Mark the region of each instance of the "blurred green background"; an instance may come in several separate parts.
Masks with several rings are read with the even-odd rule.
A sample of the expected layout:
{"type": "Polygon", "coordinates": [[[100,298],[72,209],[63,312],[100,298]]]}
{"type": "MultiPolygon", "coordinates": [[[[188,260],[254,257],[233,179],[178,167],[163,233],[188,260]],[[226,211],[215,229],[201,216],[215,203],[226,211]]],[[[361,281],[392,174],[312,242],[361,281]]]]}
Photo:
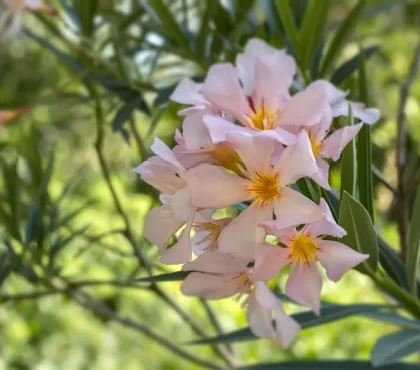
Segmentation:
{"type": "MultiPolygon", "coordinates": [[[[51,198],[57,198],[70,182],[75,185],[59,206],[66,214],[82,209],[66,225],[64,233],[70,235],[76,230],[84,229],[83,235],[73,238],[57,257],[61,275],[81,280],[125,278],[136,269],[137,263],[127,239],[118,233],[124,226],[99,167],[94,145],[96,140],[94,102],[80,83],[80,76],[67,68],[54,54],[23,33],[19,38],[2,43],[0,49],[0,109],[16,108],[26,104],[34,104],[35,108],[0,129],[0,151],[3,163],[12,163],[18,154],[22,157],[18,164],[21,179],[28,178],[28,162],[35,159],[31,143],[37,142],[40,157],[45,164],[50,153],[55,153],[54,171],[48,188],[51,198]]],[[[91,312],[64,295],[55,295],[34,300],[4,303],[0,305],[0,369],[67,370],[82,370],[199,369],[200,367],[180,359],[140,334],[91,312]]],[[[399,88],[406,76],[415,45],[419,40],[418,18],[420,13],[420,3],[416,1],[378,1],[368,1],[365,12],[338,63],[349,59],[363,46],[379,45],[380,49],[367,63],[369,86],[372,104],[380,108],[383,118],[373,129],[374,162],[392,185],[396,183],[395,156],[396,113],[399,99],[399,88]]],[[[119,100],[101,90],[104,112],[105,154],[113,183],[144,251],[152,261],[158,262],[157,250],[141,239],[143,219],[149,208],[157,203],[155,194],[130,171],[150,154],[148,150],[155,134],[170,144],[175,129],[181,125],[181,119],[175,114],[179,107],[172,103],[154,106],[150,117],[137,112],[125,126],[131,137],[128,145],[121,134],[112,130],[111,124],[121,104],[119,100]],[[136,132],[141,136],[142,148],[136,146],[136,132]]],[[[237,354],[244,363],[265,362],[281,359],[315,359],[368,358],[373,344],[381,335],[396,330],[394,326],[359,317],[354,317],[302,331],[291,348],[284,350],[266,340],[247,342],[233,345],[237,354]]],[[[103,286],[86,289],[98,298],[121,313],[149,326],[155,331],[182,344],[197,337],[183,320],[149,289],[103,286]]],[[[141,70],[142,78],[132,78],[139,88],[169,86],[185,75],[195,75],[196,66],[179,56],[153,60],[153,54],[139,57],[136,42],[144,42],[139,35],[123,42],[125,67],[127,71],[141,70]]],[[[365,276],[351,270],[337,285],[326,281],[323,290],[323,299],[339,303],[386,302],[384,297],[365,276]]],[[[378,182],[375,186],[376,196],[377,227],[391,245],[397,248],[398,242],[395,225],[392,193],[378,182]]],[[[410,153],[415,170],[419,159],[420,125],[420,83],[417,79],[406,107],[410,134],[410,153]]],[[[160,287],[184,308],[189,316],[198,322],[209,335],[215,334],[198,299],[186,298],[179,293],[179,283],[163,283],[160,287]]],[[[238,303],[231,299],[211,303],[224,330],[232,330],[246,325],[245,313],[238,303]]],[[[51,34],[42,19],[31,14],[24,14],[25,26],[58,47],[64,46],[59,39],[51,34]]],[[[2,292],[11,293],[31,291],[33,285],[16,273],[11,273],[1,288],[2,292]]],[[[107,44],[100,41],[113,31],[101,25],[94,47],[90,50],[94,56],[116,64],[115,55],[107,54],[107,44]]],[[[356,2],[341,0],[331,2],[329,24],[332,28],[345,17],[356,2]]],[[[104,19],[113,19],[113,6],[128,19],[134,2],[126,1],[102,1],[104,19]]],[[[34,193],[24,185],[19,196],[23,204],[29,204],[34,193]]],[[[206,346],[195,346],[193,352],[207,358],[216,356],[206,346]]],[[[339,171],[336,167],[330,180],[335,187],[339,186],[339,171]]],[[[8,196],[3,180],[1,200],[6,201],[8,196]]],[[[156,94],[152,92],[144,97],[151,104],[156,94]]],[[[192,20],[198,17],[200,9],[193,8],[192,20]]],[[[3,226],[0,235],[6,238],[8,231],[3,226]]],[[[237,46],[242,46],[246,40],[238,37],[237,46]]],[[[74,51],[73,58],[83,58],[74,51]]],[[[256,1],[258,7],[264,2],[256,1]]]]}

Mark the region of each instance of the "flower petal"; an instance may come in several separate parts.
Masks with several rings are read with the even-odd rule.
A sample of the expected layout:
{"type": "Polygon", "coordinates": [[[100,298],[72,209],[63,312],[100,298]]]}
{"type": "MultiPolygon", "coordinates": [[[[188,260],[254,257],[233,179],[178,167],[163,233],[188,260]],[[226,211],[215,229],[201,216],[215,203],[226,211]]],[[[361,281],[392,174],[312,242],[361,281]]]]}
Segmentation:
{"type": "Polygon", "coordinates": [[[229,134],[240,133],[252,133],[252,130],[245,127],[234,124],[221,117],[209,115],[205,115],[203,119],[204,123],[206,126],[210,135],[213,144],[221,143],[226,141],[229,134]]]}
{"type": "Polygon", "coordinates": [[[327,190],[330,190],[329,181],[329,164],[324,160],[320,158],[316,158],[316,163],[319,171],[310,177],[318,184],[322,187],[327,190]]]}
{"type": "Polygon", "coordinates": [[[289,255],[289,251],[285,248],[280,247],[271,245],[266,243],[263,243],[258,245],[256,249],[255,258],[255,263],[251,273],[251,277],[253,281],[265,281],[269,280],[275,276],[280,270],[290,262],[289,255]]]}
{"type": "Polygon", "coordinates": [[[200,208],[224,208],[243,201],[249,200],[250,196],[246,189],[249,181],[227,171],[221,167],[215,165],[205,164],[201,164],[188,171],[187,180],[189,188],[191,192],[192,202],[193,205],[200,208]]]}
{"type": "Polygon", "coordinates": [[[342,151],[349,142],[357,135],[361,128],[363,124],[362,123],[355,125],[351,126],[347,126],[336,131],[326,139],[322,143],[321,156],[328,158],[330,158],[334,161],[338,160],[342,151]]]}
{"type": "Polygon", "coordinates": [[[184,119],[183,126],[183,137],[185,141],[185,147],[189,150],[199,150],[203,148],[211,148],[213,144],[211,137],[207,128],[203,120],[203,116],[207,113],[203,112],[200,112],[189,115],[184,119]]]}
{"type": "Polygon", "coordinates": [[[166,248],[169,238],[177,232],[182,226],[186,222],[176,219],[172,213],[170,206],[161,206],[161,207],[151,209],[146,216],[144,224],[144,235],[149,242],[156,245],[161,249],[161,253],[166,248]]]}
{"type": "Polygon", "coordinates": [[[284,186],[281,191],[281,195],[275,206],[274,210],[279,228],[282,227],[295,226],[319,220],[323,218],[323,212],[317,205],[300,193],[284,186]]]}
{"type": "Polygon", "coordinates": [[[279,160],[275,166],[275,170],[279,171],[280,180],[282,185],[283,186],[295,183],[299,179],[306,176],[313,176],[318,170],[308,135],[306,131],[302,130],[297,137],[297,140],[295,144],[288,147],[284,150],[279,160]]]}
{"type": "Polygon", "coordinates": [[[265,235],[263,229],[257,226],[261,222],[266,221],[272,218],[272,207],[260,207],[255,204],[257,203],[252,203],[248,208],[230,222],[222,231],[218,240],[219,244],[218,252],[228,252],[246,259],[254,259],[256,247],[259,243],[263,242],[265,235]]]}
{"type": "Polygon", "coordinates": [[[205,105],[206,101],[203,96],[199,93],[202,84],[198,84],[188,78],[183,78],[176,87],[170,97],[170,100],[183,104],[188,105],[205,105]]]}
{"type": "Polygon", "coordinates": [[[256,298],[255,294],[254,292],[249,295],[248,301],[247,320],[251,330],[253,333],[255,335],[262,338],[267,338],[273,340],[275,339],[275,333],[272,321],[272,310],[266,308],[260,305],[256,298]]]}
{"type": "Polygon", "coordinates": [[[209,102],[219,109],[234,116],[239,120],[242,121],[246,120],[246,115],[249,109],[249,106],[244,93],[240,84],[236,68],[232,65],[228,63],[219,63],[211,66],[201,90],[201,92],[209,102]]]}
{"type": "Polygon", "coordinates": [[[176,158],[174,154],[169,147],[158,138],[155,138],[153,143],[151,147],[151,150],[158,156],[175,167],[176,168],[178,173],[181,177],[184,176],[186,171],[179,162],[176,158]]]}
{"type": "Polygon", "coordinates": [[[194,260],[185,264],[183,267],[183,271],[195,271],[214,274],[235,274],[248,271],[247,264],[251,261],[234,255],[230,253],[223,253],[210,251],[201,255],[194,260]]]}
{"type": "Polygon", "coordinates": [[[288,240],[293,239],[297,234],[297,232],[295,226],[285,227],[284,227],[276,220],[272,220],[264,222],[263,222],[258,225],[263,228],[265,231],[267,235],[271,235],[275,236],[281,240],[284,244],[288,244],[288,240]]]}
{"type": "Polygon", "coordinates": [[[329,279],[335,282],[339,281],[343,274],[352,268],[356,266],[368,258],[369,255],[360,253],[341,243],[337,242],[318,239],[317,243],[320,249],[317,254],[317,258],[326,270],[329,279]]]}
{"type": "Polygon", "coordinates": [[[287,348],[293,341],[301,328],[299,324],[291,317],[287,315],[281,307],[279,307],[275,310],[276,332],[276,337],[277,341],[281,344],[283,348],[287,348]]]}
{"type": "Polygon", "coordinates": [[[192,213],[195,213],[195,208],[191,204],[191,194],[188,187],[185,187],[175,193],[172,197],[171,203],[172,211],[173,215],[179,220],[186,221],[190,218],[192,213]]]}
{"type": "Polygon", "coordinates": [[[230,134],[227,139],[234,149],[237,152],[244,163],[251,176],[256,172],[261,171],[268,171],[270,167],[270,158],[274,151],[274,140],[269,137],[255,136],[248,133],[237,133],[235,134],[230,134]]]}
{"type": "Polygon", "coordinates": [[[302,263],[296,263],[292,265],[291,272],[285,287],[286,293],[290,298],[300,303],[312,308],[315,314],[319,315],[320,311],[320,294],[322,286],[322,279],[316,264],[315,262],[310,264],[302,263]]]}
{"type": "Polygon", "coordinates": [[[181,290],[184,295],[189,296],[199,296],[208,299],[220,299],[229,297],[236,294],[237,287],[233,284],[229,284],[230,279],[226,278],[226,276],[220,275],[213,275],[204,273],[194,272],[188,275],[185,279],[181,286],[181,290]]]}
{"type": "Polygon", "coordinates": [[[299,126],[310,126],[320,122],[322,118],[330,108],[328,104],[327,94],[324,87],[321,86],[307,89],[292,96],[285,108],[280,115],[279,125],[283,127],[288,125],[299,126]]]}

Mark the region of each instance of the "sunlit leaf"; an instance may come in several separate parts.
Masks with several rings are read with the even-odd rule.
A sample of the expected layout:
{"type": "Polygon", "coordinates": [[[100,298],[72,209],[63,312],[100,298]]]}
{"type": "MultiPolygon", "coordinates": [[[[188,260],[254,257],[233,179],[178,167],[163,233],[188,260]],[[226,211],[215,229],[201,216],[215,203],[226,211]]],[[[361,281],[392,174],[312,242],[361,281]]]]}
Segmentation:
{"type": "Polygon", "coordinates": [[[355,268],[360,271],[366,273],[368,267],[371,271],[376,271],[378,262],[378,249],[376,232],[371,219],[365,208],[359,202],[346,192],[344,192],[340,207],[339,223],[348,233],[340,240],[345,244],[349,246],[360,253],[369,254],[369,258],[360,265],[355,268]]]}

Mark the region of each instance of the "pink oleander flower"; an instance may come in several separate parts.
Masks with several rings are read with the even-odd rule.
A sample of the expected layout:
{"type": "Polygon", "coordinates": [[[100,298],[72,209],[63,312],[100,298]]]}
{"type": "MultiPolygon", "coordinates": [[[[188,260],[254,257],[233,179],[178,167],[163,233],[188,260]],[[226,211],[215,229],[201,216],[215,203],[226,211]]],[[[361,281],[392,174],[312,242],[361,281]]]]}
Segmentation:
{"type": "Polygon", "coordinates": [[[347,116],[349,111],[350,106],[352,110],[353,117],[360,120],[362,122],[367,124],[371,124],[375,123],[379,120],[380,116],[380,111],[375,108],[366,108],[364,104],[357,102],[349,101],[345,99],[348,93],[342,91],[337,88],[332,84],[325,80],[318,80],[309,85],[307,89],[314,88],[318,88],[322,85],[327,93],[329,105],[330,105],[333,117],[343,116],[347,116]]]}
{"type": "Polygon", "coordinates": [[[286,226],[315,221],[324,215],[317,205],[300,193],[288,187],[304,176],[312,176],[317,170],[316,163],[312,153],[310,141],[306,132],[302,131],[297,137],[296,143],[283,150],[279,156],[275,150],[276,144],[280,145],[272,139],[267,137],[261,137],[248,134],[237,134],[229,136],[228,140],[232,145],[244,164],[240,175],[219,166],[205,163],[189,169],[187,176],[187,181],[192,203],[195,207],[202,208],[216,209],[228,207],[240,202],[251,201],[250,206],[228,224],[222,231],[219,238],[219,251],[228,252],[247,258],[253,258],[255,247],[263,238],[263,230],[257,226],[260,222],[271,220],[274,213],[279,224],[286,226]],[[277,157],[273,163],[273,155],[277,157]]]}
{"type": "Polygon", "coordinates": [[[248,268],[249,260],[226,253],[210,252],[203,254],[193,261],[183,265],[183,271],[192,271],[186,278],[181,287],[183,294],[190,296],[199,296],[208,299],[221,299],[231,297],[235,295],[248,295],[246,302],[248,307],[247,316],[250,327],[255,335],[277,341],[284,347],[288,347],[295,337],[301,326],[284,312],[281,301],[270,291],[265,282],[255,282],[252,278],[252,270],[248,268]],[[271,323],[274,316],[275,326],[271,323]]]}
{"type": "Polygon", "coordinates": [[[26,106],[13,110],[0,110],[0,126],[6,124],[12,120],[16,117],[32,108],[33,107],[27,106],[26,106]]]}
{"type": "Polygon", "coordinates": [[[340,238],[346,234],[345,230],[336,224],[325,201],[321,200],[319,207],[324,213],[324,219],[306,224],[302,229],[298,230],[294,227],[284,227],[276,221],[263,222],[259,225],[264,229],[267,235],[272,235],[278,238],[278,245],[263,243],[258,246],[256,254],[253,275],[253,279],[266,281],[272,278],[284,267],[289,264],[293,265],[284,290],[289,297],[302,304],[309,306],[318,315],[320,311],[320,294],[322,286],[322,279],[317,266],[317,260],[325,268],[328,278],[335,282],[339,281],[343,274],[367,259],[369,255],[359,253],[347,246],[336,241],[322,239],[326,236],[340,238]]]}
{"type": "Polygon", "coordinates": [[[330,135],[328,135],[332,122],[332,117],[328,114],[317,124],[307,129],[314,157],[315,157],[318,168],[318,172],[311,176],[312,179],[325,189],[329,190],[329,163],[324,159],[330,159],[334,161],[338,160],[342,151],[346,146],[358,133],[362,127],[362,123],[351,126],[346,126],[337,130],[330,135]]]}
{"type": "Polygon", "coordinates": [[[159,139],[155,139],[151,149],[157,155],[150,158],[133,171],[139,173],[142,180],[154,187],[161,192],[160,199],[163,206],[150,210],[146,217],[144,225],[144,235],[151,242],[159,247],[161,256],[161,261],[166,264],[180,264],[191,260],[192,254],[192,247],[190,237],[191,230],[196,212],[196,208],[191,206],[191,199],[186,179],[186,170],[179,162],[171,150],[159,139]],[[177,243],[168,249],[169,238],[184,226],[186,225],[179,238],[177,243]]]}
{"type": "Polygon", "coordinates": [[[22,25],[21,22],[22,12],[26,9],[33,11],[39,10],[51,15],[56,15],[57,11],[54,9],[43,4],[43,0],[3,0],[3,1],[7,8],[0,16],[0,38],[10,38],[16,36],[21,30],[22,25]]]}

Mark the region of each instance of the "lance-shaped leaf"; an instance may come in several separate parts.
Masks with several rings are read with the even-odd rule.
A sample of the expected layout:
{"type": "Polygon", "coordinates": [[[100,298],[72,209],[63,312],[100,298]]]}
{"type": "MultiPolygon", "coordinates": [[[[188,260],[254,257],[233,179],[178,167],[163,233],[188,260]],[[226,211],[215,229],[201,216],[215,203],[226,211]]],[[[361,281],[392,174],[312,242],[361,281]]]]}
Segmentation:
{"type": "Polygon", "coordinates": [[[410,224],[408,239],[407,262],[407,277],[410,288],[414,295],[418,294],[417,293],[417,277],[419,268],[420,252],[420,187],[417,191],[412,214],[410,224]]]}
{"type": "Polygon", "coordinates": [[[92,36],[94,29],[94,19],[98,9],[98,0],[88,0],[90,1],[82,0],[75,0],[74,3],[75,8],[80,20],[80,25],[82,26],[83,34],[88,37],[92,36]]]}
{"type": "Polygon", "coordinates": [[[361,272],[367,273],[368,269],[376,272],[378,260],[378,253],[377,236],[371,219],[367,211],[359,202],[346,192],[344,192],[340,208],[339,221],[339,225],[343,227],[348,233],[340,240],[345,244],[349,246],[360,253],[369,254],[369,258],[360,265],[355,268],[361,272]]]}
{"type": "Polygon", "coordinates": [[[379,339],[372,350],[371,359],[373,365],[378,366],[395,363],[402,358],[416,352],[420,351],[420,330],[416,330],[410,329],[387,335],[379,339]]]}
{"type": "MultiPolygon", "coordinates": [[[[348,193],[353,197],[355,196],[356,184],[356,153],[355,138],[344,148],[341,163],[341,173],[340,196],[342,200],[344,192],[348,193]]],[[[351,108],[349,105],[349,125],[354,125],[354,120],[351,108]]]]}
{"type": "Polygon", "coordinates": [[[292,9],[289,0],[275,0],[275,4],[279,18],[280,18],[287,38],[290,42],[292,46],[294,54],[297,56],[300,56],[300,48],[298,31],[296,26],[292,9]]]}

